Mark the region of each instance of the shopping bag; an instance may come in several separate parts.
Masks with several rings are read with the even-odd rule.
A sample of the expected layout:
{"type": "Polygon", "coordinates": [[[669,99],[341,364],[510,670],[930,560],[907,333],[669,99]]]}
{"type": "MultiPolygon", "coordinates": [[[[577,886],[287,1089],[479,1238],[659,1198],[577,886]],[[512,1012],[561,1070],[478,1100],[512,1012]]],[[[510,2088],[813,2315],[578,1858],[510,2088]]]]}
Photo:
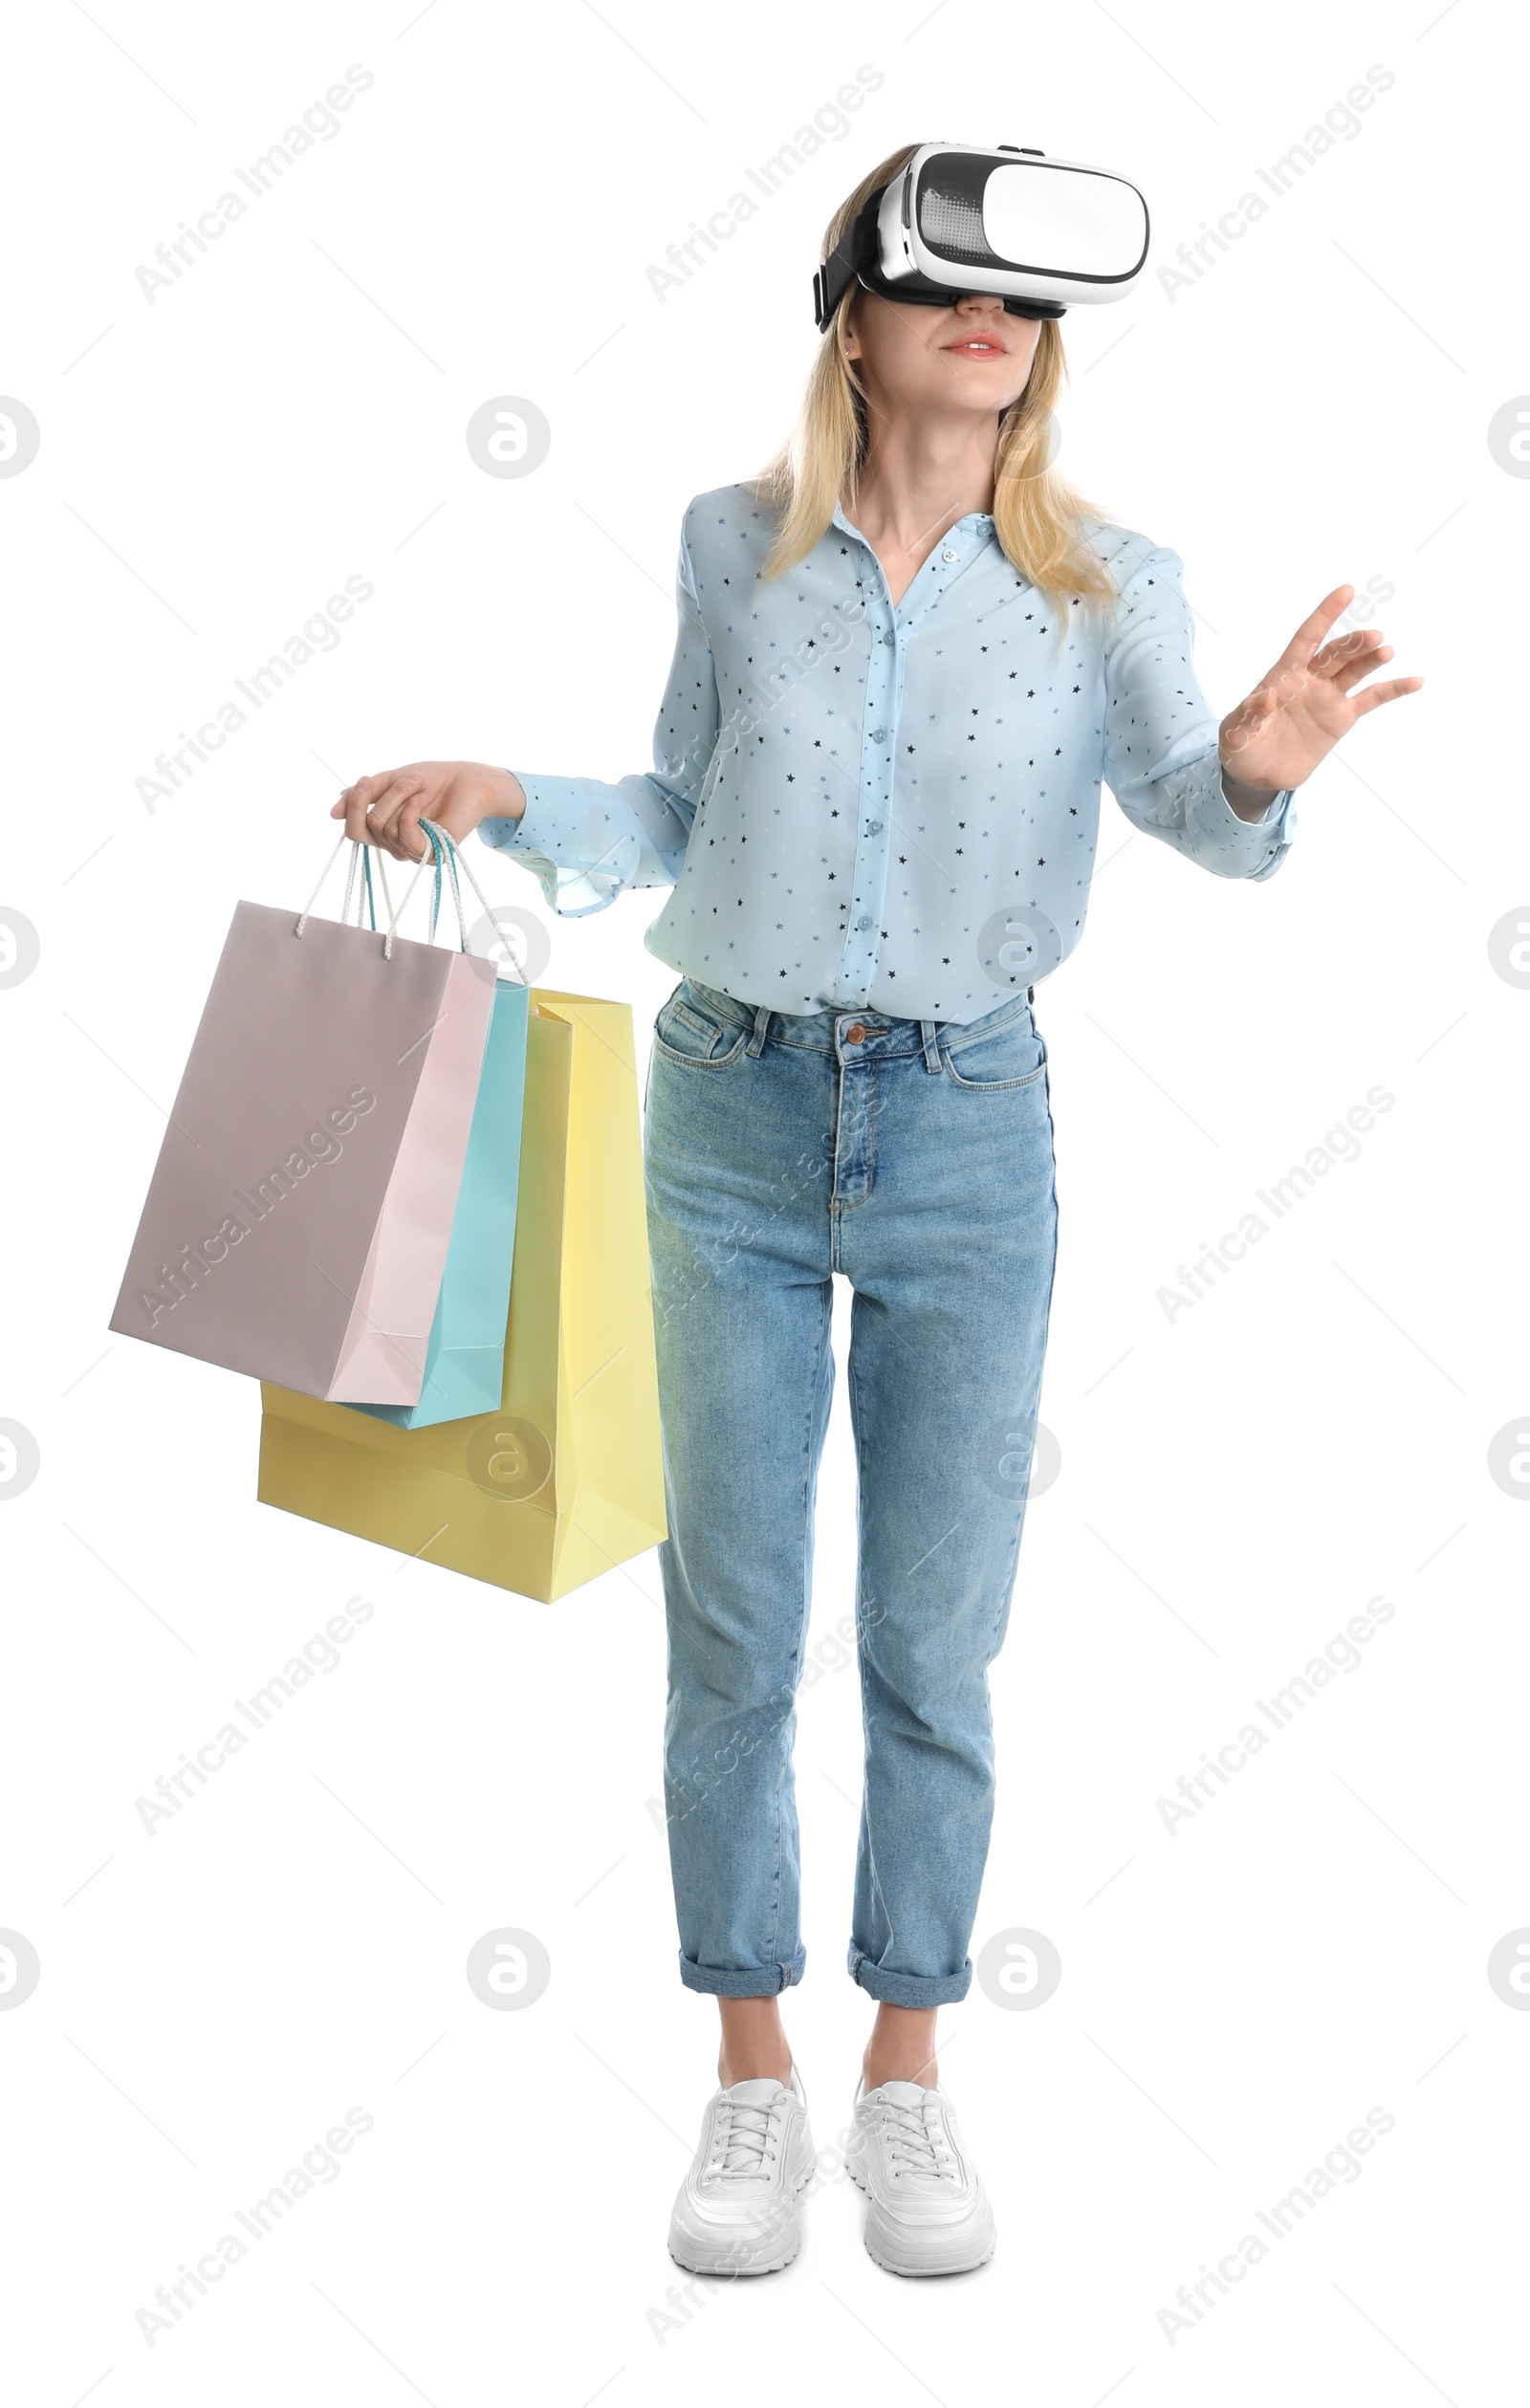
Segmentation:
{"type": "Polygon", "coordinates": [[[633,1026],[628,1005],[534,988],[531,993],[519,1190],[503,1389],[496,1412],[409,1431],[268,1384],[264,1389],[258,1496],[262,1501],[540,1601],[551,1603],[667,1536],[633,1026]]]}
{"type": "Polygon", "coordinates": [[[501,1395],[516,1218],[530,994],[526,986],[500,978],[494,995],[492,1015],[438,1302],[428,1344],[420,1400],[416,1406],[363,1404],[353,1409],[409,1430],[494,1411],[501,1395]]]}
{"type": "Polygon", "coordinates": [[[408,1405],[418,1403],[494,999],[494,964],[470,954],[459,912],[460,952],[395,937],[396,912],[385,933],[311,916],[239,902],[174,1104],[110,1325],[115,1331],[321,1397],[408,1405]]]}

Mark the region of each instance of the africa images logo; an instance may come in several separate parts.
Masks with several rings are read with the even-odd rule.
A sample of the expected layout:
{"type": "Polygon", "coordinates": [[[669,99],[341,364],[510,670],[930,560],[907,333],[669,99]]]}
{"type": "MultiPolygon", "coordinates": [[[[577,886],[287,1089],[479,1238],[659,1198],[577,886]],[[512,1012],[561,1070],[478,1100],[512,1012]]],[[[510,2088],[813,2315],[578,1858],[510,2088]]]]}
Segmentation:
{"type": "Polygon", "coordinates": [[[259,1221],[266,1219],[301,1178],[321,1164],[338,1160],[344,1149],[339,1140],[356,1128],[358,1117],[373,1110],[377,1099],[364,1084],[350,1089],[345,1105],[337,1107],[260,1180],[252,1183],[252,1193],[236,1188],[232,1198],[249,1219],[230,1210],[212,1236],[181,1245],[172,1260],[160,1264],[157,1286],[140,1286],[134,1299],[147,1314],[149,1327],[154,1329],[161,1315],[184,1302],[259,1221]]]}

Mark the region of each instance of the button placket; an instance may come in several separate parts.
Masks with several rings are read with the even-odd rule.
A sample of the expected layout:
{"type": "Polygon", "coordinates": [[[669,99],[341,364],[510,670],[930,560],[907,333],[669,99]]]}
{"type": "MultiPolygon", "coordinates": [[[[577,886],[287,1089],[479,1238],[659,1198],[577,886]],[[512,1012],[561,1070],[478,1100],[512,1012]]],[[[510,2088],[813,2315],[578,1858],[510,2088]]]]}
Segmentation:
{"type": "Polygon", "coordinates": [[[862,797],[851,908],[851,930],[862,941],[850,958],[854,965],[854,992],[868,996],[876,974],[880,943],[880,917],[885,890],[888,852],[886,822],[890,812],[891,743],[896,718],[896,675],[884,648],[880,660],[873,650],[877,690],[874,695],[868,679],[867,711],[875,711],[879,723],[867,733],[863,754],[862,797]]]}
{"type": "Polygon", "coordinates": [[[890,822],[895,753],[905,681],[905,641],[962,564],[964,552],[956,537],[976,535],[981,513],[956,523],[934,558],[920,570],[902,601],[914,604],[907,620],[891,601],[880,559],[864,536],[837,508],[834,518],[864,547],[876,593],[867,674],[860,782],[860,807],[849,908],[838,987],[846,1004],[866,1003],[876,980],[880,958],[880,923],[885,906],[891,846],[890,822]]]}
{"type": "Polygon", "coordinates": [[[902,655],[896,629],[896,615],[877,556],[866,543],[880,589],[870,646],[864,708],[865,728],[861,759],[859,811],[852,885],[840,984],[846,1000],[866,1000],[876,980],[880,946],[880,919],[885,889],[888,858],[892,745],[901,697],[902,655]]]}

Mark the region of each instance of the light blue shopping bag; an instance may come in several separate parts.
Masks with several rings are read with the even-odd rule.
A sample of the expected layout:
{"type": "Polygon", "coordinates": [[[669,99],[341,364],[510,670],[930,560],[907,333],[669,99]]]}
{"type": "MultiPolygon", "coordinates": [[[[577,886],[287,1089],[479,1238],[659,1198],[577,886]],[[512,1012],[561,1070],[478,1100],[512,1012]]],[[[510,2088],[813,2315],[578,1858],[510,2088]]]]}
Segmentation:
{"type": "MultiPolygon", "coordinates": [[[[501,978],[497,986],[442,1284],[429,1339],[420,1402],[414,1406],[365,1405],[353,1408],[408,1430],[492,1412],[500,1406],[514,1241],[524,1099],[530,987],[501,978]]],[[[455,895],[457,858],[448,839],[425,822],[435,855],[435,893],[431,917],[432,936],[441,898],[443,849],[455,895]]]]}

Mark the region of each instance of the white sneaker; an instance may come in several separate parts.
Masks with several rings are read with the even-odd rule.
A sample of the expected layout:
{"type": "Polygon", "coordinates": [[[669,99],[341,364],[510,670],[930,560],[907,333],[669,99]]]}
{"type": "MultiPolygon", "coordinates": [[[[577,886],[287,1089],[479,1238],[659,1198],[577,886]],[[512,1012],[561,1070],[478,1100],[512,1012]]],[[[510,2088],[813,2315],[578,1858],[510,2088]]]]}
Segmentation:
{"type": "Polygon", "coordinates": [[[892,2080],[867,2093],[863,2077],[853,2103],[853,2131],[846,2152],[847,2171],[871,2200],[864,2237],[867,2253],[885,2269],[907,2277],[965,2272],[985,2264],[994,2251],[996,2234],[991,2205],[960,2137],[951,2102],[938,2088],[892,2080]]]}
{"type": "Polygon", "coordinates": [[[777,2271],[797,2256],[802,2233],[795,2201],[815,2170],[815,2156],[808,2127],[806,2093],[795,2065],[787,2086],[773,2078],[753,2078],[717,2091],[706,2111],[698,2152],[675,2201],[668,2241],[670,2255],[688,2271],[710,2275],[750,2275],[777,2271]]]}

